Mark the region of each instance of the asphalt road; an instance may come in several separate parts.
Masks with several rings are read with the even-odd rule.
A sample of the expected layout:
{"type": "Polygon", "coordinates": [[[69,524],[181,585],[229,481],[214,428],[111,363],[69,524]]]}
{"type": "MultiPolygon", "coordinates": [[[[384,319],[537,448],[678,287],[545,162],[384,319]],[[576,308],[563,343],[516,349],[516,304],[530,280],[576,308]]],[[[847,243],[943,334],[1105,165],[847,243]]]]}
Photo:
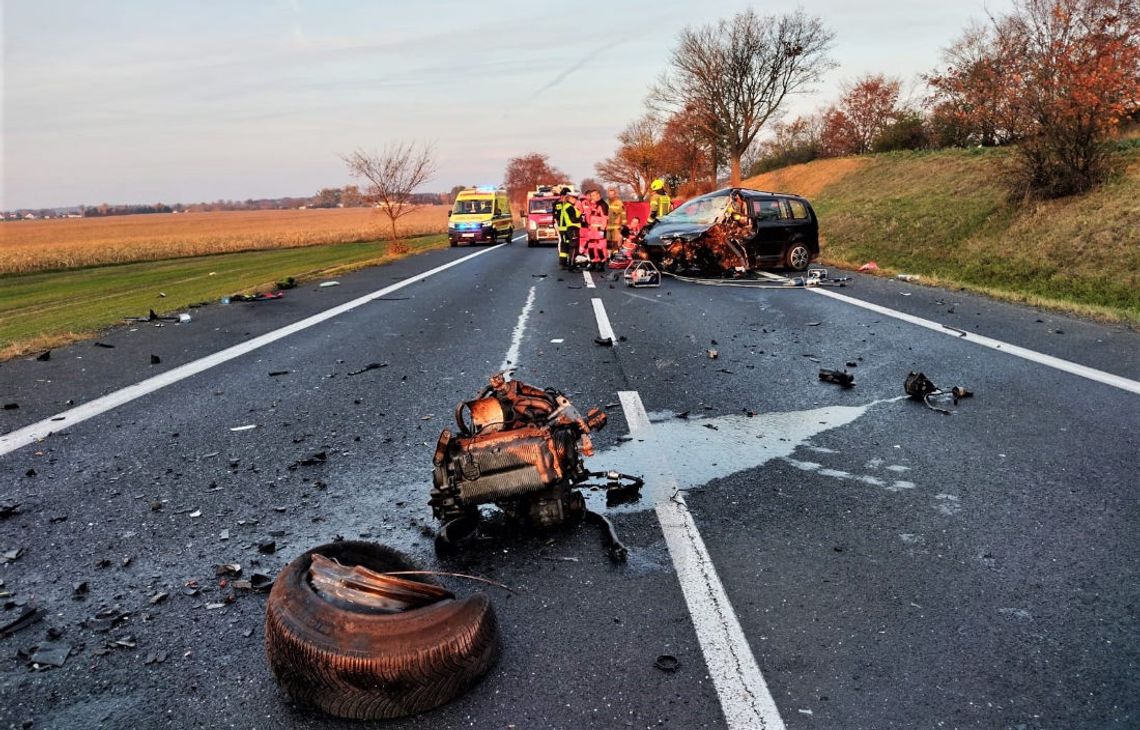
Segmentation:
{"type": "MultiPolygon", "coordinates": [[[[705,638],[738,624],[733,672],[754,661],[774,705],[769,727],[805,728],[1132,728],[1140,726],[1138,437],[1140,394],[804,290],[756,290],[667,282],[659,289],[631,289],[604,277],[558,272],[553,251],[515,244],[493,250],[81,422],[56,421],[63,431],[0,456],[0,496],[19,503],[19,514],[0,518],[0,552],[21,551],[0,568],[1,626],[34,604],[44,619],[0,641],[0,728],[359,728],[294,708],[275,686],[263,653],[264,595],[243,592],[221,609],[214,564],[238,561],[246,571],[273,574],[301,551],[339,536],[377,540],[401,548],[423,565],[477,573],[513,587],[514,595],[491,589],[505,641],[499,664],[471,693],[429,714],[382,725],[394,728],[724,728],[743,700],[717,685],[725,666],[705,638]],[[651,477],[642,502],[610,512],[632,555],[624,567],[610,564],[592,527],[491,541],[456,561],[436,560],[427,505],[431,452],[457,401],[471,398],[506,358],[517,341],[516,378],[566,391],[578,406],[606,405],[610,416],[591,466],[619,466],[651,477]],[[679,489],[711,563],[707,595],[727,595],[728,613],[708,614],[685,587],[687,564],[676,566],[656,511],[679,489]],[[963,385],[977,393],[946,417],[899,396],[907,372],[921,369],[941,386],[963,385]],[[63,667],[31,668],[30,651],[49,644],[71,647],[63,667]],[[817,369],[852,363],[857,385],[848,391],[817,380],[817,369]],[[612,348],[596,346],[595,298],[620,341],[612,348]],[[650,422],[627,437],[640,415],[626,411],[635,392],[650,422]],[[323,465],[288,467],[318,450],[329,454],[323,465]],[[95,616],[109,607],[123,614],[109,631],[95,616]],[[673,674],[653,667],[662,653],[680,660],[673,674]]],[[[191,323],[118,327],[90,342],[55,351],[48,362],[24,360],[0,364],[0,400],[20,408],[0,411],[0,433],[19,429],[473,253],[459,248],[343,276],[336,288],[303,287],[280,301],[198,308],[191,323]]],[[[860,277],[839,293],[1132,380],[1140,378],[1138,333],[938,289],[860,277]]],[[[766,691],[750,684],[748,704],[766,691]]]]}

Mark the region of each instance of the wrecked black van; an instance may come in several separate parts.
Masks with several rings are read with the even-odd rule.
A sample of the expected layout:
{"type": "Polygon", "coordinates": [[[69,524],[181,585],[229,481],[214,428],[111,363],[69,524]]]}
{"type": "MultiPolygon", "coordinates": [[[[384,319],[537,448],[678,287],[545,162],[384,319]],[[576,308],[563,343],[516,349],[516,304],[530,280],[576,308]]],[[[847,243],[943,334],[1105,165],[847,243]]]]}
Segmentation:
{"type": "Polygon", "coordinates": [[[727,188],[691,199],[661,219],[646,234],[639,247],[640,255],[670,273],[720,276],[740,274],[755,269],[780,267],[803,272],[819,255],[818,219],[809,201],[800,196],[741,188],[727,188]]]}

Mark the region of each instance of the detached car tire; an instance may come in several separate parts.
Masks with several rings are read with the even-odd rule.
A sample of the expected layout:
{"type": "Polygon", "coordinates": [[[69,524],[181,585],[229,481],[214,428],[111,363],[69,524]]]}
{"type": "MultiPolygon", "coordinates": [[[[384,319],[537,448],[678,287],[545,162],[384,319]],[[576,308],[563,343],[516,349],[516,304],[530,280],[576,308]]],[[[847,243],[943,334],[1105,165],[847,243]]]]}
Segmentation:
{"type": "Polygon", "coordinates": [[[463,599],[448,599],[398,613],[383,613],[367,607],[328,600],[310,585],[309,570],[313,554],[319,554],[348,566],[357,565],[379,572],[417,569],[401,553],[374,543],[346,541],[316,547],[295,559],[277,577],[267,603],[265,631],[268,662],[276,679],[295,701],[338,717],[365,720],[389,719],[427,711],[450,701],[470,688],[493,666],[499,651],[498,623],[488,597],[479,593],[463,599]]]}

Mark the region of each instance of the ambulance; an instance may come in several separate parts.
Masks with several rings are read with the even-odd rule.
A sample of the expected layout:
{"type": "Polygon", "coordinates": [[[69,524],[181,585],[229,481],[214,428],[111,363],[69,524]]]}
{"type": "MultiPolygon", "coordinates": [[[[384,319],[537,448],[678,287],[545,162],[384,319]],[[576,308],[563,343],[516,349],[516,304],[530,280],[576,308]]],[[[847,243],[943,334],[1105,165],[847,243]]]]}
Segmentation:
{"type": "Polygon", "coordinates": [[[448,234],[450,245],[454,247],[462,244],[510,242],[514,234],[514,224],[507,194],[505,190],[491,186],[466,188],[458,193],[448,220],[448,234]]]}

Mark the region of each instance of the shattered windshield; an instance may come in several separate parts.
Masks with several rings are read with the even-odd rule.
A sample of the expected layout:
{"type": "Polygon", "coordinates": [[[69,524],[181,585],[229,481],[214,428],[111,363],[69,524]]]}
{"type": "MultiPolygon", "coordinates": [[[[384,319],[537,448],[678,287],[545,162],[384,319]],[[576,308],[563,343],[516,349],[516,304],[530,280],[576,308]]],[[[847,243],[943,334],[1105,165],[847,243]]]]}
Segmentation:
{"type": "Polygon", "coordinates": [[[730,196],[727,191],[698,197],[688,201],[662,219],[672,223],[690,223],[712,225],[724,214],[730,196]]]}

